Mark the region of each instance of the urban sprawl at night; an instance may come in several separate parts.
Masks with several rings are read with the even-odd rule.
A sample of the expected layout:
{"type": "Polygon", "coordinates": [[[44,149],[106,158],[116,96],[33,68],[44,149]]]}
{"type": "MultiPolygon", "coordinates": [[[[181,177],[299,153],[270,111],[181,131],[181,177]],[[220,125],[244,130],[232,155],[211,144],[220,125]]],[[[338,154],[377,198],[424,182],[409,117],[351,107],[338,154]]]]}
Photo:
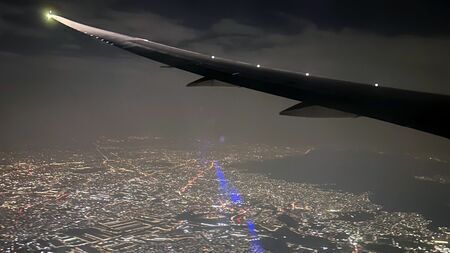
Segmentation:
{"type": "Polygon", "coordinates": [[[337,252],[378,251],[449,252],[448,243],[450,231],[446,228],[431,229],[426,226],[431,222],[418,213],[390,212],[383,210],[383,206],[372,203],[369,192],[356,194],[312,184],[290,182],[243,170],[236,166],[242,162],[309,154],[312,149],[250,145],[215,144],[198,142],[199,148],[174,148],[157,138],[130,137],[121,140],[104,138],[97,141],[89,151],[36,151],[3,153],[0,170],[2,175],[0,186],[0,240],[2,252],[157,252],[337,252]]]}

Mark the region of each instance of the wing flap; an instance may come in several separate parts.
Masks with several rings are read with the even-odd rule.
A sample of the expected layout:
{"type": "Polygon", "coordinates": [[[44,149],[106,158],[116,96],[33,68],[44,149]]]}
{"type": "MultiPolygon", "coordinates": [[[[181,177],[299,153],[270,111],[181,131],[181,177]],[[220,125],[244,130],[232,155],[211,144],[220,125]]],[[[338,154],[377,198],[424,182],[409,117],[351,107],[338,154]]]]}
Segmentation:
{"type": "Polygon", "coordinates": [[[190,83],[185,86],[190,87],[237,87],[237,86],[224,82],[213,79],[207,77],[203,77],[190,83]]]}
{"type": "Polygon", "coordinates": [[[280,115],[292,116],[312,118],[353,118],[358,117],[358,115],[325,107],[317,105],[309,105],[302,102],[280,112],[280,115]]]}

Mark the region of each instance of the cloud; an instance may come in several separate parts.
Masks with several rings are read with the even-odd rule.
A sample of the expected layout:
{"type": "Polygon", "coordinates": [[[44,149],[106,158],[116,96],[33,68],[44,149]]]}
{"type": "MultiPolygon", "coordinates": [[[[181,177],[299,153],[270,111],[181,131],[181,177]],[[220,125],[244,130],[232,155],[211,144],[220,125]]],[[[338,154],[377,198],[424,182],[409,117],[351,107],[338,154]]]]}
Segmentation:
{"type": "Polygon", "coordinates": [[[5,59],[18,57],[20,55],[18,54],[6,51],[0,51],[0,59],[5,59]]]}
{"type": "Polygon", "coordinates": [[[7,36],[11,34],[19,36],[33,39],[34,38],[47,38],[48,35],[39,31],[36,27],[36,23],[30,22],[30,17],[26,17],[29,15],[29,11],[20,8],[16,6],[6,5],[0,3],[0,9],[2,9],[0,16],[0,37],[7,36]]]}
{"type": "Polygon", "coordinates": [[[230,19],[222,19],[218,22],[213,24],[210,29],[212,32],[223,35],[248,35],[255,36],[262,35],[263,33],[262,29],[248,25],[242,24],[239,23],[234,20],[230,19]]]}
{"type": "Polygon", "coordinates": [[[185,26],[181,25],[178,21],[166,18],[156,14],[147,12],[143,13],[131,13],[111,10],[105,14],[103,18],[92,18],[87,21],[90,25],[113,30],[117,32],[127,34],[138,37],[146,38],[157,41],[161,41],[169,43],[176,44],[182,41],[192,39],[198,37],[200,32],[185,26]]]}

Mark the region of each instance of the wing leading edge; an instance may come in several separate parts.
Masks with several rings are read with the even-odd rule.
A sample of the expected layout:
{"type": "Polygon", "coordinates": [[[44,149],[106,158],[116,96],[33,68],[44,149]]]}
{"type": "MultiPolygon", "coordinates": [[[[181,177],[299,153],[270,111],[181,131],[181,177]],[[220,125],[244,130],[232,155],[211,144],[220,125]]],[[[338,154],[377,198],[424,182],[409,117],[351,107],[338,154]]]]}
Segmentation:
{"type": "Polygon", "coordinates": [[[280,113],[283,115],[309,117],[349,117],[364,116],[388,122],[445,137],[450,139],[450,122],[447,118],[450,112],[450,96],[397,89],[357,83],[314,76],[308,74],[275,69],[217,57],[181,49],[157,43],[144,39],[112,32],[81,24],[57,15],[51,15],[51,18],[62,24],[103,42],[112,45],[172,67],[195,73],[205,77],[187,86],[239,86],[303,102],[280,113]]]}

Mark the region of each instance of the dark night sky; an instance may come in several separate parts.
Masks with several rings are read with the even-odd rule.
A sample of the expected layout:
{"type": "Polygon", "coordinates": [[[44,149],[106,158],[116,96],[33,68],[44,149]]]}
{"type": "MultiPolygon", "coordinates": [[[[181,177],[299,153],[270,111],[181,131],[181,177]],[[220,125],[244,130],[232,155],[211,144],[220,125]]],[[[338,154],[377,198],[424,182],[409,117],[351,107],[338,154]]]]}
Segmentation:
{"type": "Polygon", "coordinates": [[[0,149],[18,148],[31,145],[48,145],[90,142],[99,136],[154,135],[173,136],[181,139],[204,138],[215,139],[222,135],[231,141],[250,141],[291,145],[309,145],[362,148],[426,155],[433,154],[450,160],[450,140],[369,119],[335,120],[292,118],[278,115],[279,111],[293,105],[294,101],[243,89],[221,88],[185,88],[184,85],[199,77],[176,69],[161,69],[159,64],[104,45],[89,39],[62,26],[45,22],[43,15],[45,9],[53,9],[59,14],[87,24],[184,48],[273,67],[309,72],[335,78],[438,93],[450,94],[450,4],[446,1],[261,1],[186,1],[176,0],[154,1],[115,0],[107,1],[0,1],[0,149]]]}

